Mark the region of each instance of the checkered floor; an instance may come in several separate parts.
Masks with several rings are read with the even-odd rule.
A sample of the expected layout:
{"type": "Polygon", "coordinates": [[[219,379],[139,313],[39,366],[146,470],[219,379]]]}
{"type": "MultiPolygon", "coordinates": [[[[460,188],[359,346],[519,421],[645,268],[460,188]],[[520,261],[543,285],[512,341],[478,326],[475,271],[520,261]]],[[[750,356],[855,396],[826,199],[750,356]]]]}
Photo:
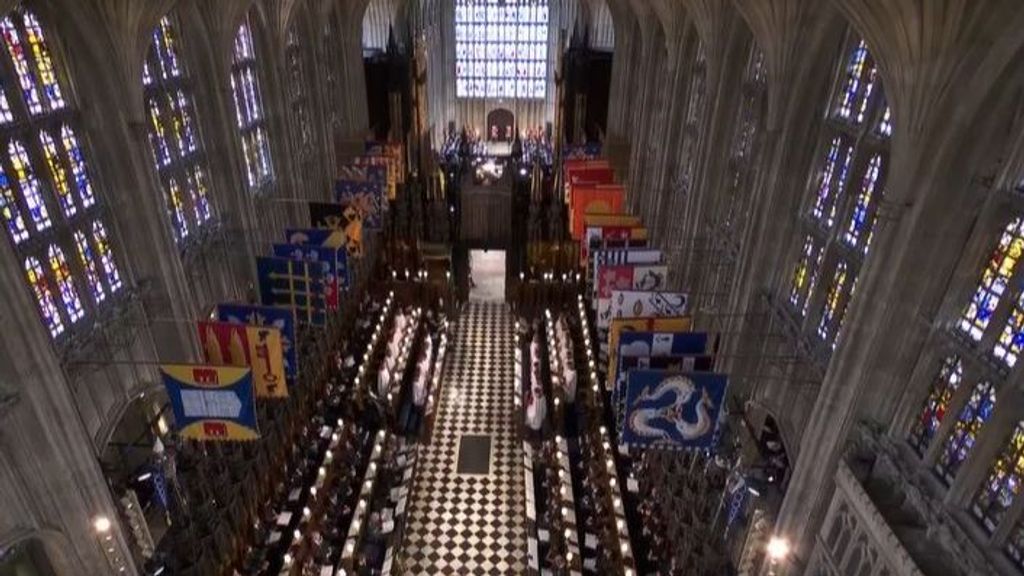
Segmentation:
{"type": "Polygon", "coordinates": [[[454,329],[454,345],[449,354],[443,376],[442,390],[431,443],[421,448],[405,540],[402,547],[403,564],[408,575],[503,575],[524,573],[526,551],[521,442],[518,438],[513,403],[513,337],[510,314],[503,303],[469,302],[454,329]],[[491,435],[491,462],[489,475],[461,475],[456,472],[460,437],[464,434],[491,435]]]}

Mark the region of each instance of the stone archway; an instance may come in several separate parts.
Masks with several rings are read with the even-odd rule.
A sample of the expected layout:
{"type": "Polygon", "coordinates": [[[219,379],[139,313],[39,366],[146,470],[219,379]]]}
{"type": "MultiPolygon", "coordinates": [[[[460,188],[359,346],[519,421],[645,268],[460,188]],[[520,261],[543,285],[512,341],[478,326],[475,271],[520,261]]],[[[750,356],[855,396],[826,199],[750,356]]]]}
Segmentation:
{"type": "Polygon", "coordinates": [[[488,113],[486,121],[487,137],[488,141],[497,141],[512,142],[515,137],[515,117],[512,111],[505,108],[495,108],[488,113]]]}

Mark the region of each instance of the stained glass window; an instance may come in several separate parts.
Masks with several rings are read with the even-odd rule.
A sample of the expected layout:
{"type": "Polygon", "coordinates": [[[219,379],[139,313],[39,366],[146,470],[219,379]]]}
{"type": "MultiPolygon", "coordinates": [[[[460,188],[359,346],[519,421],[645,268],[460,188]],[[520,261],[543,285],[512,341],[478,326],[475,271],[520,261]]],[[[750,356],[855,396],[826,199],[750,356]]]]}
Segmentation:
{"type": "Polygon", "coordinates": [[[852,157],[852,147],[844,141],[842,137],[836,136],[832,141],[826,154],[817,192],[811,213],[814,218],[829,228],[834,224],[838,200],[843,192],[847,175],[852,157]]]}
{"type": "Polygon", "coordinates": [[[76,230],[73,235],[80,263],[85,272],[86,280],[92,296],[96,302],[102,302],[106,297],[106,293],[98,270],[98,266],[94,251],[86,234],[79,230],[76,230]]]}
{"type": "Polygon", "coordinates": [[[879,134],[885,137],[891,136],[892,132],[891,108],[887,105],[886,106],[879,123],[878,130],[879,134]]]}
{"type": "Polygon", "coordinates": [[[108,235],[105,227],[102,222],[97,220],[93,224],[93,239],[97,248],[108,284],[114,292],[122,287],[122,281],[111,247],[108,235]]]}
{"type": "Polygon", "coordinates": [[[46,277],[43,272],[39,260],[34,257],[27,257],[24,264],[27,280],[37,301],[41,315],[51,335],[55,337],[61,334],[65,328],[46,277]]]}
{"type": "Polygon", "coordinates": [[[257,56],[253,41],[249,15],[238,28],[234,42],[232,71],[230,80],[235,105],[237,124],[241,134],[243,156],[246,166],[247,183],[251,191],[257,191],[273,181],[273,171],[268,140],[266,136],[266,121],[262,108],[262,98],[257,69],[257,56]]]}
{"type": "Polygon", "coordinates": [[[21,192],[28,208],[30,217],[37,231],[43,231],[50,227],[52,223],[44,201],[42,197],[40,184],[34,173],[24,146],[18,140],[10,140],[8,147],[8,154],[21,192]]]}
{"type": "Polygon", "coordinates": [[[62,211],[66,218],[70,218],[74,216],[77,210],[67,177],[55,143],[49,134],[45,131],[41,131],[39,135],[46,162],[49,168],[51,177],[54,184],[62,211]]]}
{"type": "Polygon", "coordinates": [[[66,314],[73,324],[84,316],[84,310],[65,257],[62,250],[55,245],[50,245],[47,253],[50,267],[63,303],[66,314]]]}
{"type": "Polygon", "coordinates": [[[11,188],[11,184],[6,174],[0,166],[0,210],[7,225],[8,233],[16,245],[27,239],[29,235],[16,198],[11,188]]]}
{"type": "Polygon", "coordinates": [[[7,95],[2,83],[0,83],[0,124],[6,124],[13,121],[13,115],[7,95]]]}
{"type": "Polygon", "coordinates": [[[1013,367],[1024,344],[1024,292],[1022,292],[1012,309],[1008,320],[993,349],[994,356],[1001,360],[1009,367],[1013,367]]]}
{"type": "Polygon", "coordinates": [[[924,455],[938,430],[947,411],[953,395],[959,387],[963,374],[962,361],[955,355],[944,358],[940,370],[931,384],[920,415],[915,421],[908,436],[908,441],[920,456],[924,455]]]}
{"type": "Polygon", "coordinates": [[[1009,281],[1024,250],[1024,219],[1016,218],[1007,225],[983,270],[978,284],[967,306],[962,313],[958,324],[959,329],[975,341],[980,341],[990,321],[993,314],[1008,286],[1009,281]]]}
{"type": "Polygon", "coordinates": [[[95,198],[86,163],[78,139],[70,125],[64,124],[61,129],[61,136],[65,154],[70,164],[78,192],[80,201],[85,208],[89,208],[95,204],[95,198]]]}
{"type": "Polygon", "coordinates": [[[816,281],[823,254],[821,247],[809,234],[805,239],[793,274],[790,293],[790,303],[804,314],[806,313],[808,298],[816,281]]]}
{"type": "Polygon", "coordinates": [[[0,58],[8,58],[8,64],[0,67],[0,135],[6,142],[5,155],[0,153],[0,208],[7,230],[23,264],[29,288],[37,302],[44,325],[53,337],[60,336],[116,293],[122,286],[103,222],[104,212],[94,191],[84,150],[74,130],[75,112],[65,97],[54,60],[39,19],[22,5],[10,11],[0,22],[0,29],[6,50],[0,52],[0,58]],[[23,106],[11,106],[2,87],[16,85],[23,106]],[[98,239],[89,230],[103,229],[102,257],[98,239]],[[18,77],[2,76],[6,69],[18,77]],[[38,237],[38,242],[26,242],[31,237],[38,237]],[[115,275],[112,279],[106,270],[113,270],[115,275]]]}
{"type": "MultiPolygon", "coordinates": [[[[873,209],[872,203],[875,198],[875,192],[882,163],[882,154],[875,154],[870,160],[864,174],[860,191],[857,196],[852,214],[843,237],[844,242],[856,248],[865,235],[865,231],[869,228],[873,217],[871,213],[873,209]]],[[[861,250],[866,253],[869,243],[865,241],[860,246],[861,250]]]]}
{"type": "Polygon", "coordinates": [[[951,483],[955,477],[960,466],[967,457],[975,442],[982,426],[988,421],[994,409],[996,400],[995,388],[990,382],[981,382],[975,386],[967,403],[961,410],[951,433],[946,439],[935,467],[936,473],[947,485],[951,483]]]}
{"type": "Polygon", "coordinates": [[[868,103],[874,88],[877,71],[870,53],[865,42],[861,39],[850,53],[843,83],[835,113],[840,118],[860,124],[864,121],[868,103]]]}
{"type": "Polygon", "coordinates": [[[63,108],[65,104],[60,86],[57,81],[52,61],[45,40],[43,33],[38,21],[32,12],[26,11],[23,14],[27,40],[32,51],[37,76],[42,85],[42,90],[46,97],[51,111],[63,108]]]}
{"type": "Polygon", "coordinates": [[[848,277],[848,265],[844,262],[839,262],[834,273],[828,289],[817,329],[818,336],[824,340],[831,340],[834,334],[834,329],[838,324],[838,319],[842,317],[841,302],[848,277]]]}
{"type": "Polygon", "coordinates": [[[0,23],[0,30],[3,34],[5,43],[21,86],[23,99],[30,113],[36,115],[43,112],[43,107],[39,94],[39,90],[28,60],[28,56],[25,51],[21,32],[15,24],[12,16],[6,16],[0,23]]]}
{"type": "Polygon", "coordinates": [[[506,0],[501,3],[483,0],[455,0],[455,62],[456,96],[460,98],[504,98],[541,99],[545,97],[548,71],[548,0],[506,0]]]}
{"type": "Polygon", "coordinates": [[[177,242],[182,245],[193,232],[212,219],[212,211],[208,199],[205,179],[196,179],[196,173],[204,174],[206,161],[196,120],[191,80],[186,67],[180,57],[177,30],[170,16],[164,16],[152,33],[152,39],[143,70],[159,71],[146,82],[144,73],[144,86],[150,118],[149,137],[157,169],[164,192],[173,233],[177,242]]]}
{"type": "Polygon", "coordinates": [[[991,467],[986,481],[981,485],[974,498],[971,507],[972,512],[989,534],[993,533],[1006,514],[1020,490],[1020,486],[1024,475],[1024,422],[1020,422],[1016,427],[1007,445],[991,467]]]}

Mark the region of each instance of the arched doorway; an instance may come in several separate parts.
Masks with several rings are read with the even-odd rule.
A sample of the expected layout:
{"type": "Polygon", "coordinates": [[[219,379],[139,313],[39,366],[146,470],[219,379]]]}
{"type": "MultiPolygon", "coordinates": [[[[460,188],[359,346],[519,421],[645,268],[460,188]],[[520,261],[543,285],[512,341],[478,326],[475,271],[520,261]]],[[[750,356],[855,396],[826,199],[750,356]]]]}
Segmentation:
{"type": "Polygon", "coordinates": [[[489,141],[493,141],[512,142],[515,137],[515,119],[514,114],[510,110],[503,108],[497,108],[490,111],[487,116],[487,135],[489,141]]]}

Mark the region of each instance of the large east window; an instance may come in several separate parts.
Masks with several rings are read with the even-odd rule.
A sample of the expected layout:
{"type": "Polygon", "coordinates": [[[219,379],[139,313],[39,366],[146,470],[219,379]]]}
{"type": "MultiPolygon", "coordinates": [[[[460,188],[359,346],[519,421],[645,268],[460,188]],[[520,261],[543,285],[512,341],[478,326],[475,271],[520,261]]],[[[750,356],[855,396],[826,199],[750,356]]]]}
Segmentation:
{"type": "Polygon", "coordinates": [[[456,62],[456,95],[460,98],[545,98],[548,61],[548,0],[456,0],[455,8],[456,62]]]}

